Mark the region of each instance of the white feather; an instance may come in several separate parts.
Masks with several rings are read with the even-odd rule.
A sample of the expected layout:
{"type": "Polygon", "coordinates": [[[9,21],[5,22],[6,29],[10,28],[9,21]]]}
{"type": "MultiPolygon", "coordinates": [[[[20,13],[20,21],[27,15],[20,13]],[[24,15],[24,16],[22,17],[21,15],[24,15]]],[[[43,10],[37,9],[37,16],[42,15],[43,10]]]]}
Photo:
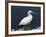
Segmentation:
{"type": "Polygon", "coordinates": [[[20,21],[19,25],[25,25],[29,24],[32,20],[33,19],[32,15],[32,11],[30,10],[27,12],[28,16],[24,18],[20,21]]]}
{"type": "Polygon", "coordinates": [[[32,15],[28,16],[22,19],[20,23],[18,24],[21,25],[25,25],[29,24],[32,20],[32,15]]]}

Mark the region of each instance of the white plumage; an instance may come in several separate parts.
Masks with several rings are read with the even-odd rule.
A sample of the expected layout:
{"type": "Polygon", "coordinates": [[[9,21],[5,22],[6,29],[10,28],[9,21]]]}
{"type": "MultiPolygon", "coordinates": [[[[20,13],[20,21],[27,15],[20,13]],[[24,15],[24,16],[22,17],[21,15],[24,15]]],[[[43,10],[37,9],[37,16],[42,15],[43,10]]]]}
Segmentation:
{"type": "Polygon", "coordinates": [[[21,25],[25,25],[29,24],[32,20],[33,19],[32,12],[30,9],[27,13],[29,15],[25,17],[24,17],[19,24],[19,27],[21,25]]]}

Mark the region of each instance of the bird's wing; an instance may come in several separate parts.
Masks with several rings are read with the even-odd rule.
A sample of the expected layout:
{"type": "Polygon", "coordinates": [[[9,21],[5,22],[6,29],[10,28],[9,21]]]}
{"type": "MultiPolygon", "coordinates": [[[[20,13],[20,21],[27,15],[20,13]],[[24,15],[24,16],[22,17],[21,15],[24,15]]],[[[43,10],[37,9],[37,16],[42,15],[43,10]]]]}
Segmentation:
{"type": "Polygon", "coordinates": [[[23,18],[19,24],[20,25],[24,24],[24,22],[26,18],[27,17],[23,18]]]}
{"type": "Polygon", "coordinates": [[[32,20],[32,18],[30,17],[26,17],[22,19],[19,25],[25,25],[31,22],[32,20]]]}

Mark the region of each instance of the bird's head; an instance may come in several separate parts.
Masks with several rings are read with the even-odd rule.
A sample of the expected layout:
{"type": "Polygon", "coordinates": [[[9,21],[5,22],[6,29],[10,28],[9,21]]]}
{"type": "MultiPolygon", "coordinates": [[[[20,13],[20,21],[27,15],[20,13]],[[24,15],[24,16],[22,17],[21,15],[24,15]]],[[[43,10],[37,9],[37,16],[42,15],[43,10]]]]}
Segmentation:
{"type": "Polygon", "coordinates": [[[30,10],[27,12],[28,16],[31,15],[33,15],[33,12],[30,10]]]}

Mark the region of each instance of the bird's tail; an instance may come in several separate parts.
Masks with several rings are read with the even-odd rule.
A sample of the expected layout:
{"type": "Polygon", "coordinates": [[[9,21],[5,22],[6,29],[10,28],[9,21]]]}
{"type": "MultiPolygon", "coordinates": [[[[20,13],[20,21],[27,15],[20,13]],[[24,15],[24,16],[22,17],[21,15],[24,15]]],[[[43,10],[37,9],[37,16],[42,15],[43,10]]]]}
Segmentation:
{"type": "Polygon", "coordinates": [[[18,24],[21,25],[21,23],[18,24]]]}

